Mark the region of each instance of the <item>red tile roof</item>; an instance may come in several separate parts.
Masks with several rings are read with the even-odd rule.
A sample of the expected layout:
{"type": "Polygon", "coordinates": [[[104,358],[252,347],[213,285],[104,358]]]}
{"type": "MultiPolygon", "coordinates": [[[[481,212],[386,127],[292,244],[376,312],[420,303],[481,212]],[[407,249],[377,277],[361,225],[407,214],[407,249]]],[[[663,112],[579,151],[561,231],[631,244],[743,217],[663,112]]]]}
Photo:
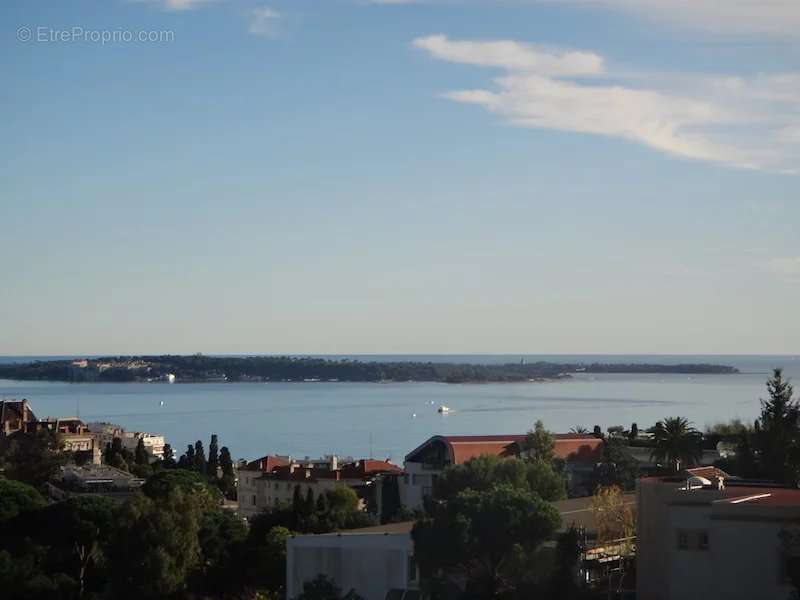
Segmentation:
{"type": "MultiPolygon", "coordinates": [[[[414,454],[425,446],[437,440],[444,442],[447,446],[454,464],[461,464],[484,453],[504,457],[518,456],[520,452],[520,448],[527,435],[513,434],[506,435],[482,435],[434,436],[413,452],[409,456],[414,454]]],[[[576,434],[554,434],[554,453],[556,457],[573,462],[582,462],[595,463],[601,461],[603,440],[590,435],[576,434]]]]}
{"type": "Polygon", "coordinates": [[[279,457],[271,455],[267,455],[265,456],[250,462],[246,466],[247,470],[259,470],[266,473],[273,471],[277,467],[284,467],[289,465],[289,460],[279,457]]]}

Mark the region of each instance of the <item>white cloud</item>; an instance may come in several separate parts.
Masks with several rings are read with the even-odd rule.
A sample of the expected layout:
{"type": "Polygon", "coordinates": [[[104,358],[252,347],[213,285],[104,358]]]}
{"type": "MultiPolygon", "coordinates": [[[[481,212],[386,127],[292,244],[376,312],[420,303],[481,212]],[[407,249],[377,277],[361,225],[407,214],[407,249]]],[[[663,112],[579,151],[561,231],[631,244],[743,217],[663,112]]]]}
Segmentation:
{"type": "Polygon", "coordinates": [[[192,10],[216,0],[137,0],[161,5],[166,10],[179,12],[192,10]]]}
{"type": "Polygon", "coordinates": [[[791,257],[777,257],[767,261],[766,266],[767,270],[787,281],[800,281],[800,256],[795,256],[791,257]]]}
{"type": "Polygon", "coordinates": [[[280,17],[280,13],[268,7],[255,7],[250,13],[250,21],[248,27],[248,32],[255,35],[273,35],[275,32],[276,22],[280,17]]]}
{"type": "Polygon", "coordinates": [[[414,39],[413,45],[417,47],[429,51],[434,57],[452,62],[477,65],[500,67],[512,70],[528,71],[551,75],[595,75],[603,73],[605,69],[602,57],[594,53],[580,52],[566,52],[562,53],[538,49],[530,45],[508,40],[490,41],[461,41],[451,40],[442,34],[414,39]]]}
{"type": "Polygon", "coordinates": [[[668,74],[631,75],[629,71],[609,70],[603,58],[595,53],[550,50],[508,40],[494,41],[451,40],[442,34],[414,39],[413,45],[441,60],[502,69],[504,73],[486,87],[445,92],[444,96],[454,101],[479,105],[519,126],[563,130],[624,138],[681,157],[714,161],[740,167],[769,169],[794,172],[800,170],[800,106],[797,101],[800,90],[800,75],[792,73],[757,77],[752,79],[725,77],[675,76],[668,74]]]}

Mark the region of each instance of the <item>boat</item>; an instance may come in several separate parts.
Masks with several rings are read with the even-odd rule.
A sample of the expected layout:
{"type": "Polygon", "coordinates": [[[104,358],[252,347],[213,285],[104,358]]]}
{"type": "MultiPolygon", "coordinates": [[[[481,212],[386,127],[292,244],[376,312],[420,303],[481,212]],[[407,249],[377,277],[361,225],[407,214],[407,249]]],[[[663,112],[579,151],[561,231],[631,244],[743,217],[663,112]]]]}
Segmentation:
{"type": "Polygon", "coordinates": [[[445,414],[450,412],[450,408],[445,405],[440,405],[437,410],[441,414],[445,414]]]}

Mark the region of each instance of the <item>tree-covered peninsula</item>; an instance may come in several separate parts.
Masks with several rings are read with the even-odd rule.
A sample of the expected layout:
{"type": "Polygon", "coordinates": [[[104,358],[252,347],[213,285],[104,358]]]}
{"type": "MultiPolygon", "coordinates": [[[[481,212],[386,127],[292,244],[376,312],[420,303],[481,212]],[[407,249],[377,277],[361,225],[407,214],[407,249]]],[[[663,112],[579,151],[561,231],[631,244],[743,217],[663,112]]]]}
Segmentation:
{"type": "Polygon", "coordinates": [[[204,382],[262,381],[310,382],[329,381],[369,382],[410,381],[457,383],[514,382],[549,380],[568,377],[575,373],[630,373],[735,374],[738,370],[730,366],[709,364],[577,363],[527,362],[500,364],[475,364],[440,362],[416,362],[398,361],[384,362],[343,359],[336,360],[310,357],[266,356],[235,357],[198,355],[186,356],[170,355],[150,356],[108,357],[74,360],[56,360],[0,365],[0,378],[23,380],[45,380],[81,382],[102,381],[130,382],[136,381],[204,382]]]}

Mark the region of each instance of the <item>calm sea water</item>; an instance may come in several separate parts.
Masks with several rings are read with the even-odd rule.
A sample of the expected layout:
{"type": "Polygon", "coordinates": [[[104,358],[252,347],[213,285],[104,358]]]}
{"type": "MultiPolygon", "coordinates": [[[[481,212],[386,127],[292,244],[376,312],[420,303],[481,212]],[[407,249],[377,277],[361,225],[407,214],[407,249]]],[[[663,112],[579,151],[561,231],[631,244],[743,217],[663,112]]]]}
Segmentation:
{"type": "MultiPolygon", "coordinates": [[[[177,451],[199,438],[207,445],[211,433],[217,433],[235,457],[252,458],[268,453],[316,456],[333,452],[360,457],[371,455],[401,462],[404,455],[433,434],[523,433],[539,418],[550,430],[562,432],[580,424],[584,427],[639,424],[643,428],[666,416],[680,415],[689,417],[697,427],[734,417],[751,420],[759,413],[759,398],[766,395],[764,383],[772,367],[781,367],[800,384],[800,356],[627,356],[531,355],[525,359],[571,362],[710,362],[738,367],[741,375],[579,375],[570,380],[546,383],[490,384],[386,383],[270,383],[186,384],[18,382],[0,379],[0,398],[28,398],[38,416],[80,415],[86,421],[102,420],[118,423],[129,429],[163,433],[177,451]],[[443,403],[453,411],[441,416],[436,409],[443,403]]],[[[355,356],[361,360],[419,360],[483,363],[518,362],[521,357],[496,355],[408,356],[355,356]]],[[[0,357],[1,362],[15,362],[44,357],[0,357]]]]}

